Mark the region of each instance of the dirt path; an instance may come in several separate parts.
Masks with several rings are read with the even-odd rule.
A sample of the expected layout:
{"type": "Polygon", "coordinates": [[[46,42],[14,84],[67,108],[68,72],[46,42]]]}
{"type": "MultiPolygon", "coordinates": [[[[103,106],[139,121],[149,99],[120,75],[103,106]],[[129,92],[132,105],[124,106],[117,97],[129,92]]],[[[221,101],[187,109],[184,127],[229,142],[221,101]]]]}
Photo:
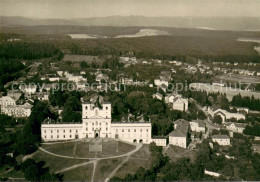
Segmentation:
{"type": "MultiPolygon", "coordinates": [[[[55,172],[56,173],[60,173],[68,171],[79,167],[87,165],[93,163],[93,169],[91,182],[94,182],[96,168],[98,161],[100,161],[106,159],[112,159],[124,157],[128,157],[121,162],[109,175],[106,179],[105,181],[109,181],[122,166],[125,163],[129,160],[130,156],[142,148],[142,144],[136,144],[136,148],[133,150],[127,153],[115,156],[99,158],[92,158],[74,157],[68,156],[56,154],[49,151],[40,147],[39,146],[39,150],[48,154],[51,155],[58,157],[70,159],[75,159],[90,160],[90,161],[79,164],[73,165],[69,167],[67,167],[55,172]]],[[[75,149],[75,146],[74,147],[75,149]]]]}
{"type": "Polygon", "coordinates": [[[97,164],[98,161],[94,161],[93,164],[93,170],[92,175],[91,182],[94,182],[95,173],[97,164]]]}

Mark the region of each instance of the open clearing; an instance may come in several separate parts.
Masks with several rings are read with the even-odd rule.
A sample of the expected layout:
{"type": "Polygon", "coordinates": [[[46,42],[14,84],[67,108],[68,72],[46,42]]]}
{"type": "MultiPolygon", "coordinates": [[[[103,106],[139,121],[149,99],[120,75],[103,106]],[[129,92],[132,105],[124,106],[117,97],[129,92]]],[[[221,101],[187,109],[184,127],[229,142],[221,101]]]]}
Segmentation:
{"type": "Polygon", "coordinates": [[[171,161],[177,161],[179,159],[184,157],[189,158],[192,160],[194,159],[194,157],[195,151],[182,148],[170,145],[168,149],[167,149],[165,153],[166,153],[166,155],[170,157],[171,161]]]}
{"type": "Polygon", "coordinates": [[[61,155],[73,157],[92,158],[100,157],[101,158],[115,156],[124,154],[135,149],[135,146],[131,145],[121,142],[117,141],[103,142],[102,145],[102,152],[89,152],[89,145],[92,143],[87,142],[83,142],[79,141],[81,142],[74,142],[62,143],[50,145],[41,145],[43,146],[41,147],[50,152],[61,155]]]}
{"type": "Polygon", "coordinates": [[[93,164],[89,164],[87,165],[73,169],[69,171],[63,172],[64,176],[64,178],[63,176],[64,181],[91,181],[92,174],[93,168],[93,164]]]}
{"type": "Polygon", "coordinates": [[[143,145],[141,149],[132,155],[126,163],[116,172],[115,176],[122,178],[126,176],[124,175],[131,173],[129,174],[134,174],[138,169],[138,168],[142,167],[146,169],[148,169],[150,165],[150,156],[149,145],[143,145]]]}
{"type": "Polygon", "coordinates": [[[243,97],[249,96],[249,97],[253,96],[258,99],[260,98],[260,92],[257,92],[247,91],[239,89],[228,87],[214,86],[209,84],[201,83],[193,83],[189,85],[196,90],[203,90],[209,93],[214,93],[218,92],[223,94],[225,93],[228,100],[231,101],[233,97],[239,94],[243,97]]]}
{"type": "MultiPolygon", "coordinates": [[[[92,142],[74,141],[51,143],[42,144],[38,151],[35,152],[31,157],[38,162],[44,161],[44,167],[49,167],[52,173],[60,173],[65,181],[73,181],[77,180],[90,181],[103,181],[108,180],[116,174],[118,170],[122,168],[125,163],[129,162],[129,166],[135,166],[130,169],[134,172],[141,166],[146,166],[149,162],[147,151],[150,152],[147,146],[143,148],[141,144],[133,145],[119,141],[112,140],[112,141],[101,142],[102,140],[92,142]],[[93,152],[89,152],[89,145],[95,145],[97,146],[102,144],[102,152],[95,151],[93,152]],[[141,160],[137,157],[141,157],[144,159],[141,160]]],[[[126,168],[124,174],[130,171],[126,168]]]]}
{"type": "Polygon", "coordinates": [[[239,83],[239,82],[244,83],[260,83],[260,77],[250,76],[245,75],[233,74],[225,74],[223,75],[215,77],[220,80],[225,80],[234,82],[239,83]]]}

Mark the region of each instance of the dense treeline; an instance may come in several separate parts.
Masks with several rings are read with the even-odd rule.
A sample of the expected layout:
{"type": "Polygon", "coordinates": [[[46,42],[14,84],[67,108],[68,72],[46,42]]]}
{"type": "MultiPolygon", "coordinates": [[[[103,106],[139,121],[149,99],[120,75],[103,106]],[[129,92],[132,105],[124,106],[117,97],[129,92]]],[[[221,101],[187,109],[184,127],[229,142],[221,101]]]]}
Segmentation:
{"type": "Polygon", "coordinates": [[[246,107],[247,107],[251,110],[255,110],[260,111],[260,99],[255,99],[254,96],[250,97],[246,96],[248,97],[243,97],[239,94],[240,95],[233,96],[232,101],[233,102],[231,102],[233,106],[246,107]]]}
{"type": "Polygon", "coordinates": [[[243,132],[244,134],[249,135],[256,136],[260,136],[260,124],[255,124],[251,126],[248,125],[246,126],[244,131],[243,132]]]}
{"type": "Polygon", "coordinates": [[[68,48],[72,54],[104,55],[110,54],[119,56],[124,55],[129,51],[133,51],[135,56],[138,58],[171,59],[178,59],[185,62],[187,57],[190,56],[207,60],[217,61],[240,62],[259,62],[260,59],[256,51],[254,51],[254,43],[238,42],[234,38],[222,37],[214,37],[192,36],[155,36],[153,37],[125,38],[115,39],[93,39],[78,41],[67,41],[65,45],[64,44],[61,46],[68,48]]]}
{"type": "Polygon", "coordinates": [[[4,58],[9,59],[13,58],[16,59],[29,59],[27,60],[44,58],[50,57],[56,55],[59,51],[53,44],[41,42],[4,42],[0,44],[0,58],[4,58]]]}
{"type": "Polygon", "coordinates": [[[26,67],[21,63],[21,62],[17,60],[11,59],[0,58],[0,90],[3,90],[5,84],[8,82],[18,78],[21,76],[21,73],[18,72],[26,67]]]}
{"type": "Polygon", "coordinates": [[[65,92],[60,90],[53,92],[50,96],[50,104],[54,106],[58,106],[61,108],[63,108],[63,112],[61,113],[62,117],[62,121],[65,122],[73,123],[74,122],[81,122],[81,104],[80,99],[82,95],[78,92],[74,91],[70,92],[65,92]]]}

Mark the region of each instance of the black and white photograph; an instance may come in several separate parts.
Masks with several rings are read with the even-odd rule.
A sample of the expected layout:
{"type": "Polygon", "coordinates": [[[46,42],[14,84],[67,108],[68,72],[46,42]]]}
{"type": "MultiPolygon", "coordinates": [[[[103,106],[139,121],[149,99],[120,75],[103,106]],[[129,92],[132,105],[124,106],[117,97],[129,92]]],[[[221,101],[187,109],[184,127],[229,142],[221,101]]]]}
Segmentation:
{"type": "Polygon", "coordinates": [[[0,0],[0,181],[49,181],[124,182],[195,181],[260,181],[260,0],[0,0]]]}

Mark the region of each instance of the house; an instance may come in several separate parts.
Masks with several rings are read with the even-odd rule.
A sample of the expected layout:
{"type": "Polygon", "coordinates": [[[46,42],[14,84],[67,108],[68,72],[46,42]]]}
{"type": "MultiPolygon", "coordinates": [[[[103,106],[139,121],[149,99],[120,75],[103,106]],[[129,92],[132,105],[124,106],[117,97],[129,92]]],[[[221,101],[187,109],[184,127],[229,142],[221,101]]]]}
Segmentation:
{"type": "Polygon", "coordinates": [[[174,122],[174,131],[172,131],[169,135],[169,144],[180,147],[185,148],[187,148],[187,137],[189,129],[189,122],[181,119],[174,122]]]}
{"type": "Polygon", "coordinates": [[[183,111],[187,112],[188,110],[188,99],[185,99],[180,97],[176,97],[175,99],[174,97],[173,104],[173,109],[176,110],[183,111]]]}
{"type": "Polygon", "coordinates": [[[25,105],[9,105],[5,107],[4,106],[1,111],[4,115],[5,114],[9,116],[18,117],[29,117],[31,113],[31,109],[33,106],[28,103],[23,104],[25,105]]]}
{"type": "Polygon", "coordinates": [[[108,75],[100,73],[101,74],[97,74],[96,79],[97,82],[101,82],[103,79],[106,83],[107,82],[109,78],[108,75]]]}
{"type": "Polygon", "coordinates": [[[36,98],[41,101],[48,101],[49,99],[49,95],[51,95],[47,92],[37,92],[36,94],[36,98]]]}
{"type": "Polygon", "coordinates": [[[168,103],[173,103],[174,102],[174,98],[179,97],[183,97],[181,95],[177,94],[167,94],[165,97],[165,103],[170,104],[168,103]]]}
{"type": "Polygon", "coordinates": [[[161,78],[157,78],[154,80],[154,84],[157,86],[162,86],[163,84],[167,86],[168,88],[168,83],[169,85],[168,81],[164,80],[159,79],[161,78]]]}
{"type": "Polygon", "coordinates": [[[85,75],[86,73],[86,71],[80,71],[81,76],[82,75],[85,75]]]}
{"type": "Polygon", "coordinates": [[[213,135],[212,138],[213,142],[215,142],[219,144],[220,145],[227,146],[225,145],[230,145],[230,137],[226,135],[213,135]]]}
{"type": "Polygon", "coordinates": [[[235,118],[237,120],[241,120],[241,119],[245,120],[245,115],[244,115],[240,113],[232,113],[227,111],[223,109],[218,108],[213,106],[214,107],[209,107],[208,109],[208,113],[214,118],[215,115],[217,115],[221,116],[222,120],[222,123],[224,123],[228,120],[232,118],[235,118]]]}
{"type": "Polygon", "coordinates": [[[9,96],[4,96],[0,98],[0,101],[1,111],[4,107],[16,105],[16,103],[14,99],[9,96]]]}
{"type": "Polygon", "coordinates": [[[155,98],[159,100],[162,100],[163,99],[163,95],[157,92],[158,93],[153,94],[153,98],[155,98]]]}
{"type": "Polygon", "coordinates": [[[242,123],[238,123],[229,122],[225,123],[226,128],[230,131],[234,132],[235,133],[243,133],[244,129],[245,129],[246,125],[242,123]]]}
{"type": "Polygon", "coordinates": [[[190,125],[191,131],[196,132],[200,132],[205,133],[206,131],[206,127],[204,121],[200,120],[194,120],[190,122],[190,125]]]}
{"type": "Polygon", "coordinates": [[[231,109],[229,110],[235,109],[239,112],[246,112],[248,114],[249,112],[249,108],[247,107],[241,107],[233,106],[228,107],[231,109]]]}
{"type": "Polygon", "coordinates": [[[55,75],[48,75],[48,78],[50,82],[59,82],[60,78],[59,76],[55,75]]]}
{"type": "Polygon", "coordinates": [[[64,71],[57,71],[57,73],[61,78],[63,75],[64,71]]]}
{"type": "Polygon", "coordinates": [[[22,93],[21,91],[17,90],[8,90],[7,95],[8,96],[12,98],[16,101],[21,97],[22,93]]]}
{"type": "Polygon", "coordinates": [[[19,89],[23,92],[29,94],[35,94],[37,89],[37,85],[36,84],[32,84],[26,85],[23,84],[19,86],[19,89]]]}

